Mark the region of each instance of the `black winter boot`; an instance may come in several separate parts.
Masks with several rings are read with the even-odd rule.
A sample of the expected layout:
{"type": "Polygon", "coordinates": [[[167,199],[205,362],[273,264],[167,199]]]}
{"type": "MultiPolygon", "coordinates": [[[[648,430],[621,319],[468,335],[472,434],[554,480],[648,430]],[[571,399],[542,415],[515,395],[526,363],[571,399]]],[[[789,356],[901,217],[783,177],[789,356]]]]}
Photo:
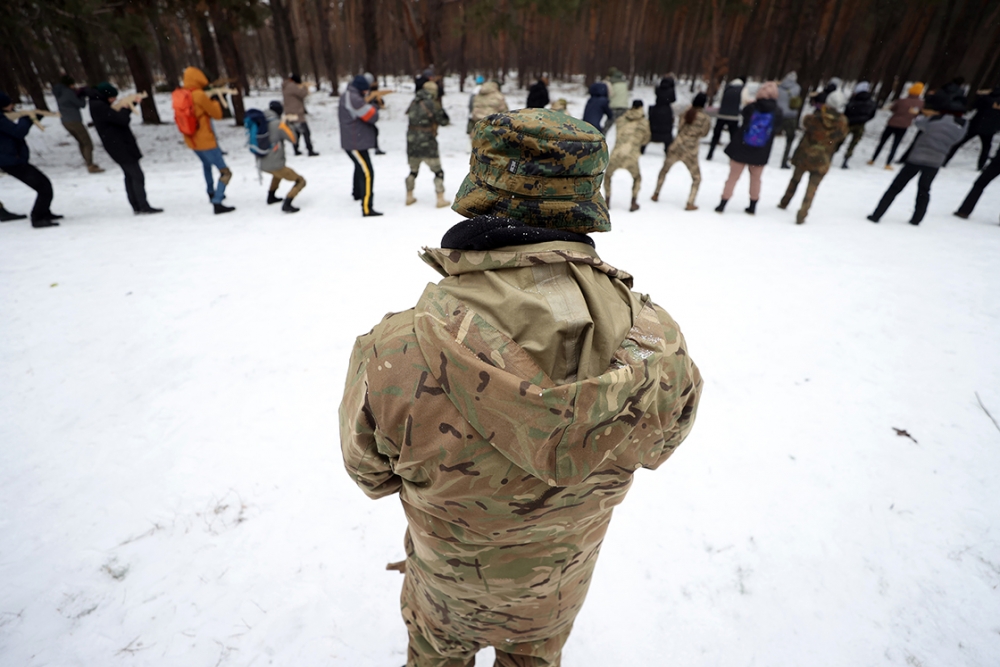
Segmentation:
{"type": "Polygon", "coordinates": [[[6,222],[26,219],[27,215],[13,213],[7,210],[0,204],[0,222],[6,222]]]}
{"type": "Polygon", "coordinates": [[[848,169],[848,162],[849,158],[846,158],[845,156],[845,158],[842,165],[842,169],[848,169]]]}
{"type": "Polygon", "coordinates": [[[221,204],[214,204],[214,213],[218,215],[218,214],[222,214],[234,211],[235,209],[234,207],[230,207],[220,203],[221,204]]]}
{"type": "Polygon", "coordinates": [[[300,209],[292,205],[292,199],[285,199],[282,207],[282,211],[286,213],[297,213],[300,209]]]}
{"type": "Polygon", "coordinates": [[[283,201],[284,199],[276,196],[276,191],[268,191],[267,203],[268,205],[276,203],[283,201]]]}
{"type": "Polygon", "coordinates": [[[156,208],[148,205],[147,206],[138,210],[136,214],[145,215],[162,213],[163,209],[156,208]]]}
{"type": "Polygon", "coordinates": [[[630,212],[638,211],[640,207],[635,197],[633,197],[631,203],[630,208],[630,212]]]}
{"type": "Polygon", "coordinates": [[[715,211],[720,213],[724,212],[724,210],[728,201],[729,200],[723,199],[721,199],[720,203],[715,209],[715,211]]]}
{"type": "Polygon", "coordinates": [[[755,211],[758,200],[750,200],[750,204],[745,210],[746,213],[753,215],[755,215],[755,211]]]}

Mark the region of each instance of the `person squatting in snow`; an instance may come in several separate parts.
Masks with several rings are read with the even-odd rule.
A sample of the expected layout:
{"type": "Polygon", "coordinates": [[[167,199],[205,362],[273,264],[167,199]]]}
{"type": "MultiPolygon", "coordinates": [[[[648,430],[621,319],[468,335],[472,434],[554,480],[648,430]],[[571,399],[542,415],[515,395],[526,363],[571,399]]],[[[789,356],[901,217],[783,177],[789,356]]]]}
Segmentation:
{"type": "Polygon", "coordinates": [[[685,210],[697,210],[695,203],[701,180],[701,174],[698,159],[698,151],[701,138],[707,136],[711,127],[710,119],[703,109],[707,99],[705,93],[697,93],[690,108],[681,116],[677,138],[670,144],[662,167],[659,173],[655,190],[652,196],[652,201],[657,202],[666,176],[672,166],[678,161],[682,162],[691,173],[692,183],[685,210]]]}
{"type": "MultiPolygon", "coordinates": [[[[30,151],[25,139],[33,124],[32,116],[25,115],[14,121],[8,118],[5,113],[14,111],[14,102],[11,97],[0,90],[0,111],[5,112],[0,114],[0,170],[20,181],[35,191],[37,195],[31,214],[32,227],[39,228],[58,226],[57,220],[63,218],[50,210],[53,194],[51,181],[39,170],[29,163],[30,151]]],[[[0,205],[0,222],[4,222],[22,219],[26,216],[10,213],[0,205]]]]}
{"type": "Polygon", "coordinates": [[[372,499],[398,493],[409,525],[404,537],[405,563],[390,566],[405,573],[400,607],[408,633],[407,667],[472,666],[477,650],[492,646],[501,667],[555,667],[587,592],[614,507],[624,499],[636,470],[658,468],[690,433],[703,383],[678,326],[662,308],[632,289],[632,276],[601,261],[590,234],[611,230],[610,216],[599,189],[609,156],[602,133],[587,123],[549,109],[527,109],[490,116],[476,126],[470,170],[452,207],[467,219],[446,232],[439,249],[425,249],[420,257],[444,277],[427,287],[413,309],[389,315],[355,342],[340,410],[340,436],[345,467],[352,480],[372,499]]]}
{"type": "Polygon", "coordinates": [[[438,85],[433,81],[427,81],[417,91],[407,110],[408,123],[407,136],[407,155],[410,172],[406,178],[406,206],[416,203],[414,192],[415,184],[421,163],[425,163],[434,175],[434,183],[438,208],[449,206],[444,197],[444,176],[441,163],[437,138],[438,127],[450,125],[450,118],[444,110],[438,96],[438,85]]]}
{"type": "Polygon", "coordinates": [[[639,209],[637,199],[641,186],[641,174],[639,164],[639,158],[643,148],[650,142],[651,134],[649,122],[643,112],[643,101],[635,100],[631,108],[623,114],[615,121],[616,135],[615,147],[611,154],[610,160],[604,180],[605,199],[609,208],[611,201],[612,176],[617,169],[626,169],[633,178],[632,195],[630,209],[633,212],[639,209]]]}
{"type": "Polygon", "coordinates": [[[286,165],[286,160],[284,144],[286,140],[294,144],[297,135],[282,119],[284,112],[284,106],[276,100],[269,103],[269,107],[263,114],[267,122],[269,149],[266,155],[258,155],[257,160],[260,171],[270,174],[272,178],[268,191],[267,204],[282,202],[282,212],[293,213],[301,210],[293,205],[293,199],[306,187],[306,179],[286,165]],[[277,196],[277,191],[282,180],[293,181],[293,186],[282,199],[277,196]]]}

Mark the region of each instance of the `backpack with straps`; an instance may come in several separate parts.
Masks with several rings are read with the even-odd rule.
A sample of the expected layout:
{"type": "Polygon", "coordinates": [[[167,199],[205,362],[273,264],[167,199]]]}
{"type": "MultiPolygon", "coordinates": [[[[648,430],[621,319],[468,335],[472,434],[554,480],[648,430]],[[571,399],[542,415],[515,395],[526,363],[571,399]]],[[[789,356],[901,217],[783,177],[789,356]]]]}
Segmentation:
{"type": "Polygon", "coordinates": [[[194,106],[192,94],[190,90],[183,88],[178,88],[173,91],[172,98],[172,102],[174,113],[174,118],[178,128],[182,134],[188,137],[192,137],[196,134],[198,127],[198,122],[194,110],[194,106]]]}
{"type": "Polygon", "coordinates": [[[245,114],[244,125],[249,149],[252,154],[259,157],[266,155],[270,152],[271,148],[268,125],[268,121],[263,112],[258,109],[248,109],[245,114]]]}
{"type": "Polygon", "coordinates": [[[743,140],[746,145],[757,148],[766,146],[770,140],[772,136],[774,128],[774,114],[756,111],[754,111],[743,132],[743,140]]]}

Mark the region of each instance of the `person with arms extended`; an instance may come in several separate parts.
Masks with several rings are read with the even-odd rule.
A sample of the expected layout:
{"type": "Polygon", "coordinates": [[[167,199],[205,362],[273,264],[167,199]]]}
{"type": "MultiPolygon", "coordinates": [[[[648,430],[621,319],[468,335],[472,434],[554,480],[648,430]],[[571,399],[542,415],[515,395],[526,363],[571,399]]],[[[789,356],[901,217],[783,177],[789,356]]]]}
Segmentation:
{"type": "Polygon", "coordinates": [[[635,100],[631,108],[615,121],[616,135],[616,143],[611,155],[604,181],[605,196],[609,209],[610,205],[612,178],[615,171],[619,169],[626,169],[633,178],[632,195],[630,213],[639,210],[637,199],[641,186],[641,173],[639,165],[639,158],[643,148],[649,143],[651,135],[650,124],[643,111],[643,101],[635,100]]]}
{"type": "Polygon", "coordinates": [[[657,202],[666,176],[673,164],[680,161],[686,166],[692,176],[692,185],[685,209],[689,211],[697,210],[695,203],[701,180],[698,151],[700,140],[710,132],[711,121],[703,109],[707,99],[705,93],[697,93],[690,108],[682,115],[676,140],[671,143],[658,177],[652,200],[657,202]]]}
{"type": "Polygon", "coordinates": [[[672,73],[661,79],[655,91],[656,103],[649,108],[649,120],[651,132],[651,143],[663,143],[665,152],[669,149],[673,140],[673,131],[674,119],[672,105],[676,102],[675,81],[672,73]]]}
{"type": "Polygon", "coordinates": [[[305,100],[309,93],[308,86],[302,84],[301,75],[293,74],[282,84],[283,107],[287,116],[293,120],[290,120],[297,137],[293,146],[295,155],[300,155],[298,137],[303,137],[309,157],[320,155],[313,148],[310,129],[306,119],[307,111],[305,107],[305,100]]]}
{"type": "Polygon", "coordinates": [[[204,73],[198,68],[189,67],[184,70],[183,79],[183,87],[174,91],[173,102],[175,121],[184,136],[185,141],[202,163],[208,197],[213,206],[215,214],[223,214],[234,211],[234,207],[227,206],[222,203],[227,185],[233,176],[226,164],[211,123],[212,119],[218,120],[222,118],[222,107],[218,101],[210,98],[204,89],[209,83],[204,73]],[[217,185],[213,181],[213,167],[219,170],[219,177],[217,185]]]}
{"type": "Polygon", "coordinates": [[[907,97],[895,100],[890,107],[891,115],[883,132],[874,154],[867,164],[873,165],[884,146],[891,136],[892,142],[884,169],[893,171],[891,164],[900,143],[907,130],[924,107],[924,102],[920,97],[924,87],[922,83],[916,82],[910,86],[907,97]]]}
{"type": "Polygon", "coordinates": [[[843,112],[847,104],[845,97],[840,91],[833,91],[826,97],[826,101],[818,114],[810,114],[803,118],[804,134],[791,160],[795,168],[786,191],[777,208],[786,209],[790,203],[804,174],[809,172],[809,180],[801,207],[797,214],[796,224],[804,224],[819,184],[828,172],[833,154],[849,132],[849,123],[843,112]]]}
{"type": "Polygon", "coordinates": [[[871,222],[878,223],[896,197],[913,178],[919,176],[915,210],[910,221],[910,225],[919,225],[925,215],[930,199],[930,187],[949,151],[965,135],[966,123],[963,117],[967,100],[959,95],[943,99],[928,99],[928,110],[924,110],[924,115],[915,121],[919,134],[911,147],[906,162],[883,196],[874,212],[867,217],[871,222]]]}
{"type": "Polygon", "coordinates": [[[723,92],[721,103],[717,114],[717,118],[708,153],[706,159],[711,160],[714,154],[715,149],[719,142],[724,129],[728,132],[731,145],[738,135],[740,111],[744,83],[742,79],[736,78],[727,85],[723,92]]]}
{"type": "Polygon", "coordinates": [[[477,125],[470,170],[452,208],[467,218],[446,232],[439,249],[425,249],[421,258],[444,277],[438,284],[429,284],[413,309],[389,315],[354,344],[340,411],[340,437],[345,466],[352,480],[372,499],[398,494],[409,524],[404,539],[406,561],[392,566],[405,574],[400,606],[409,637],[407,667],[472,666],[477,651],[493,646],[500,667],[555,667],[585,598],[614,507],[623,500],[637,470],[659,468],[688,435],[696,416],[703,381],[676,322],[650,298],[632,291],[632,276],[601,261],[590,234],[610,230],[610,218],[599,188],[609,155],[602,134],[587,123],[550,110],[534,109],[498,114],[477,125]]]}
{"type": "MultiPolygon", "coordinates": [[[[866,81],[861,81],[855,86],[854,93],[848,102],[844,112],[848,122],[851,139],[843,161],[842,168],[847,170],[849,160],[853,155],[854,150],[864,135],[865,124],[875,116],[877,109],[877,105],[870,92],[870,84],[866,81]]],[[[823,113],[821,107],[819,114],[823,113]]]]}
{"type": "Polygon", "coordinates": [[[376,144],[375,124],[380,116],[377,107],[365,99],[365,93],[369,88],[369,81],[362,75],[357,75],[348,86],[345,92],[340,98],[338,115],[340,127],[342,149],[346,152],[354,164],[353,191],[353,198],[361,203],[363,216],[372,217],[384,215],[373,208],[374,171],[369,152],[376,144]]]}
{"type": "Polygon", "coordinates": [[[981,149],[977,163],[977,170],[982,172],[989,158],[994,135],[1000,132],[1000,84],[989,91],[979,91],[974,104],[975,113],[969,122],[967,132],[964,138],[951,149],[943,165],[945,167],[961,146],[974,138],[979,137],[981,144],[981,149]]]}
{"type": "Polygon", "coordinates": [[[781,165],[782,170],[790,168],[788,163],[798,126],[798,119],[802,106],[801,87],[797,82],[797,75],[796,71],[790,71],[778,85],[778,105],[782,115],[782,121],[780,131],[785,137],[785,145],[781,165]]]}
{"type": "Polygon", "coordinates": [[[84,123],[81,112],[87,105],[86,88],[77,89],[73,78],[65,74],[51,89],[56,100],[63,126],[78,144],[80,152],[90,173],[99,173],[105,171],[93,162],[93,143],[84,123]]]}
{"type": "MultiPolygon", "coordinates": [[[[6,117],[6,113],[14,111],[14,103],[11,97],[0,90],[0,149],[0,169],[37,192],[37,196],[31,214],[31,225],[36,228],[59,226],[57,220],[63,217],[52,212],[50,208],[53,197],[52,183],[39,169],[29,163],[30,152],[25,139],[33,124],[31,116],[25,115],[14,121],[6,117]]],[[[8,212],[6,221],[21,219],[8,212]]]]}
{"type": "Polygon", "coordinates": [[[608,125],[613,120],[614,114],[610,107],[607,84],[600,82],[595,82],[589,86],[589,98],[585,106],[583,120],[591,124],[594,128],[602,131],[605,126],[605,118],[608,125]]]}
{"type": "Polygon", "coordinates": [[[102,82],[92,89],[90,95],[90,109],[95,128],[108,155],[119,165],[123,172],[127,198],[136,216],[161,213],[162,209],[152,207],[147,200],[144,174],[138,161],[143,157],[130,127],[132,112],[127,106],[119,109],[112,108],[120,92],[109,82],[102,82]]]}
{"type": "Polygon", "coordinates": [[[275,100],[270,102],[267,110],[263,112],[267,125],[267,137],[270,148],[265,155],[258,155],[257,159],[260,171],[271,175],[272,179],[268,190],[267,205],[282,202],[282,211],[286,213],[295,213],[301,210],[293,205],[293,199],[306,187],[306,179],[286,165],[284,144],[286,140],[294,144],[296,136],[293,130],[282,120],[284,113],[283,105],[275,100]],[[283,199],[277,196],[277,191],[282,180],[292,181],[293,185],[283,199]]]}
{"type": "Polygon", "coordinates": [[[778,88],[776,82],[770,81],[761,85],[756,92],[756,100],[744,107],[741,113],[742,122],[725,151],[730,158],[730,174],[725,184],[720,204],[714,211],[723,213],[726,206],[744,169],[748,169],[750,176],[750,203],[745,212],[754,216],[759,198],[763,171],[769,158],[776,130],[780,127],[781,112],[777,105],[778,88]]]}
{"type": "Polygon", "coordinates": [[[438,127],[450,125],[450,119],[440,103],[437,93],[437,83],[428,80],[416,93],[415,97],[407,109],[407,116],[409,121],[407,135],[407,152],[410,171],[406,179],[406,206],[416,203],[413,191],[421,163],[426,163],[434,175],[434,184],[437,197],[437,208],[447,207],[449,203],[444,197],[444,176],[440,158],[437,136],[438,127]]]}

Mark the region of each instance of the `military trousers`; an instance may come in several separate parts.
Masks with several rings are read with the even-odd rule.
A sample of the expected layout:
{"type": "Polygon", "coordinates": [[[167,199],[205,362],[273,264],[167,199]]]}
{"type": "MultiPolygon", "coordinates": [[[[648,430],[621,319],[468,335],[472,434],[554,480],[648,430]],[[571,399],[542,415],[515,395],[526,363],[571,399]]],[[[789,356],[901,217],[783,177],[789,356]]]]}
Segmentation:
{"type": "Polygon", "coordinates": [[[699,188],[701,180],[700,170],[697,153],[691,154],[682,154],[681,151],[668,151],[663,165],[658,176],[654,197],[658,197],[666,176],[672,166],[679,161],[685,165],[691,174],[692,182],[690,193],[687,202],[688,206],[694,206],[695,201],[699,188]]]}
{"type": "Polygon", "coordinates": [[[798,124],[798,120],[797,116],[791,116],[782,119],[780,131],[784,134],[786,141],[781,164],[782,168],[787,167],[798,124]]]}
{"type": "Polygon", "coordinates": [[[290,200],[297,196],[306,185],[306,181],[303,177],[287,166],[278,170],[265,172],[272,176],[272,180],[269,189],[272,193],[276,192],[282,180],[293,181],[293,186],[285,196],[285,199],[290,200]]]}
{"type": "Polygon", "coordinates": [[[81,122],[75,121],[62,121],[63,126],[78,143],[80,152],[88,168],[93,165],[93,143],[85,125],[81,122]]]}
{"type": "MultiPolygon", "coordinates": [[[[851,157],[852,157],[854,150],[857,145],[861,140],[864,134],[865,125],[863,124],[849,125],[849,134],[851,138],[845,157],[845,161],[851,157]]],[[[846,139],[845,136],[845,140],[841,142],[841,146],[846,139]]]]}
{"type": "Polygon", "coordinates": [[[617,169],[626,169],[633,178],[632,197],[635,198],[638,196],[641,186],[641,173],[639,167],[638,157],[629,156],[625,157],[617,156],[613,154],[610,159],[604,180],[605,195],[608,199],[611,195],[611,183],[613,174],[617,169]]]}
{"type": "MultiPolygon", "coordinates": [[[[814,197],[819,185],[826,174],[815,171],[809,171],[809,179],[804,198],[797,216],[797,223],[801,224],[805,219],[811,206],[814,197]]],[[[785,193],[780,202],[779,207],[784,209],[789,205],[806,170],[801,167],[796,166],[785,193]]]]}
{"type": "Polygon", "coordinates": [[[408,160],[410,171],[406,179],[406,191],[413,191],[421,163],[426,163],[428,167],[434,175],[434,184],[436,193],[444,193],[444,185],[443,172],[440,157],[409,157],[408,160]]]}

